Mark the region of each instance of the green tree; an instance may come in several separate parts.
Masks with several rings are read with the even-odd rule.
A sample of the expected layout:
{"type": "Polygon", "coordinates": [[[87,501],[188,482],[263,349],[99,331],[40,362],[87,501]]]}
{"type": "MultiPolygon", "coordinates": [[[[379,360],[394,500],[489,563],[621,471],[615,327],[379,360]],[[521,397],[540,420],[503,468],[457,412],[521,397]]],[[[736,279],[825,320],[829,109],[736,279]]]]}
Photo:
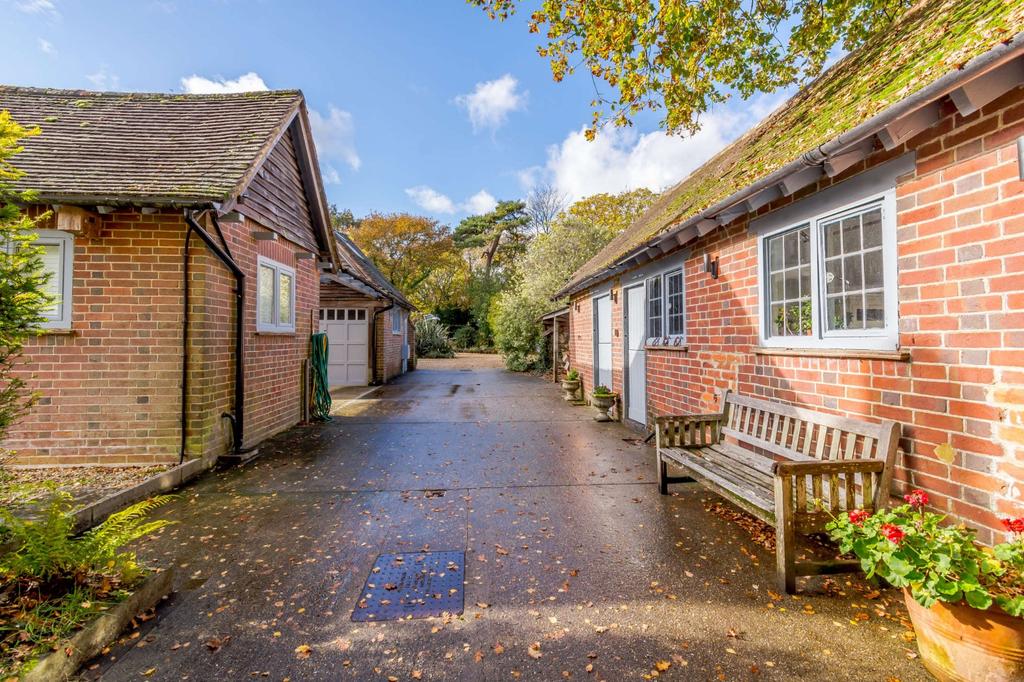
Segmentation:
{"type": "Polygon", "coordinates": [[[644,188],[614,195],[600,194],[585,198],[573,204],[555,219],[549,232],[537,236],[531,241],[518,265],[518,276],[511,286],[496,297],[489,315],[489,326],[493,329],[495,344],[505,358],[507,367],[515,371],[525,371],[540,361],[541,328],[537,320],[543,314],[559,306],[552,300],[555,293],[565,285],[573,273],[641,215],[656,198],[655,194],[644,188]]]}
{"type": "Polygon", "coordinates": [[[340,209],[334,204],[329,205],[329,213],[331,222],[333,229],[344,232],[357,225],[358,221],[354,216],[350,209],[340,209]]]}
{"type": "Polygon", "coordinates": [[[387,214],[373,213],[354,224],[348,231],[348,235],[396,287],[408,296],[414,298],[419,287],[439,268],[451,268],[458,255],[447,227],[430,218],[403,213],[387,214]]]}
{"type": "Polygon", "coordinates": [[[41,257],[42,249],[33,245],[37,220],[28,216],[20,207],[33,201],[33,194],[15,190],[13,184],[25,175],[13,165],[13,157],[23,150],[21,140],[40,133],[39,128],[25,128],[13,120],[7,111],[0,111],[0,443],[4,440],[9,427],[36,401],[36,394],[27,390],[25,379],[18,371],[25,341],[39,331],[46,309],[54,304],[54,298],[46,291],[49,274],[43,270],[41,257]]]}
{"type": "Polygon", "coordinates": [[[528,31],[543,34],[546,43],[538,46],[538,55],[548,59],[556,82],[580,69],[597,81],[602,81],[617,94],[609,97],[598,92],[593,100],[593,121],[586,134],[592,139],[600,125],[609,120],[620,126],[629,125],[642,110],[664,110],[661,126],[671,132],[699,130],[701,116],[714,104],[724,102],[734,92],[746,98],[757,92],[769,92],[806,81],[820,73],[834,47],[852,50],[889,25],[914,4],[914,0],[768,0],[747,3],[740,0],[546,0],[467,0],[485,10],[491,18],[506,19],[519,9],[530,12],[528,31]]]}
{"type": "Polygon", "coordinates": [[[526,203],[522,201],[500,201],[493,210],[487,213],[468,217],[462,220],[453,235],[455,245],[462,249],[482,249],[482,259],[484,263],[484,275],[487,280],[491,278],[493,268],[496,263],[511,264],[516,256],[522,253],[530,239],[525,229],[530,223],[530,218],[526,211],[526,203]]]}

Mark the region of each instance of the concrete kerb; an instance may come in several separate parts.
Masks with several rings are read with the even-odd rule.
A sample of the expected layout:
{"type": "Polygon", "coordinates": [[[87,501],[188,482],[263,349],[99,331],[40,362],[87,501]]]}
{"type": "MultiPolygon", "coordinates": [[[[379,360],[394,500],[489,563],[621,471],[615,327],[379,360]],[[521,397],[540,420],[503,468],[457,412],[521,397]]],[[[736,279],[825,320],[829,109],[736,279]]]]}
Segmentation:
{"type": "Polygon", "coordinates": [[[177,488],[212,467],[216,461],[197,458],[185,462],[166,471],[162,472],[131,487],[112,494],[74,512],[76,520],[76,530],[80,532],[102,523],[108,516],[140,500],[177,488]]]}
{"type": "Polygon", "coordinates": [[[40,660],[32,669],[21,677],[22,682],[47,682],[70,679],[83,663],[98,655],[104,648],[114,641],[138,614],[156,605],[161,599],[172,591],[173,571],[169,569],[150,576],[141,586],[126,599],[98,617],[40,660]]]}

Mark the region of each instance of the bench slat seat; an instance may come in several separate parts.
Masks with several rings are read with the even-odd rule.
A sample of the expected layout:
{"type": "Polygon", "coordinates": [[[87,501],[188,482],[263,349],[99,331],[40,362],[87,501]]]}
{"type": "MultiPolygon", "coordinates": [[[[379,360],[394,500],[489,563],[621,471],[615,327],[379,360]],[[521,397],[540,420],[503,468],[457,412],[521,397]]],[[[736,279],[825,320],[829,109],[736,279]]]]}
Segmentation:
{"type": "Polygon", "coordinates": [[[855,508],[878,509],[887,503],[900,426],[893,422],[870,423],[726,392],[720,398],[721,413],[656,417],[657,459],[660,492],[667,494],[670,483],[696,480],[761,519],[776,526],[779,585],[788,592],[795,592],[795,576],[858,570],[858,562],[795,562],[796,535],[822,531],[831,517],[855,508]],[[689,476],[669,477],[668,464],[683,468],[689,476]]]}

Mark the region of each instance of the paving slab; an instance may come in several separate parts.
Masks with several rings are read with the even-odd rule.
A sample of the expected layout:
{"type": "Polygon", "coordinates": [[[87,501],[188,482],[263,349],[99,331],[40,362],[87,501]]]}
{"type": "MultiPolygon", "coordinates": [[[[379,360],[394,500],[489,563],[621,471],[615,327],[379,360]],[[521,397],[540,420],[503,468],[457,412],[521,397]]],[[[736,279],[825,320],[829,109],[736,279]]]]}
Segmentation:
{"type": "Polygon", "coordinates": [[[81,674],[85,679],[132,680],[290,679],[297,680],[648,680],[661,662],[658,680],[926,680],[927,675],[916,659],[898,593],[874,588],[855,577],[805,579],[796,598],[775,593],[771,538],[732,507],[692,484],[676,486],[668,497],[657,493],[653,450],[622,425],[594,423],[588,409],[565,404],[556,385],[536,377],[506,373],[493,358],[461,357],[448,361],[422,361],[417,370],[342,407],[327,424],[297,427],[262,445],[260,458],[241,468],[210,474],[184,489],[182,498],[158,513],[178,523],[138,547],[143,559],[176,569],[176,593],[156,614],[81,674]],[[465,551],[464,615],[371,623],[350,620],[368,575],[380,553],[465,551]]]}

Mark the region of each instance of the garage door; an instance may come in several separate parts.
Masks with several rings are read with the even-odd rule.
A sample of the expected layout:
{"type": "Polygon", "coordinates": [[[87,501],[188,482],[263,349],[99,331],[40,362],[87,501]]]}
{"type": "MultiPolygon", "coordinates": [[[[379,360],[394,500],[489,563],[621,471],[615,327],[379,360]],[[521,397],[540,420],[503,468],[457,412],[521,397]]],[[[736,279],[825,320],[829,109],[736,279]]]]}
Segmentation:
{"type": "Polygon", "coordinates": [[[328,369],[328,381],[331,386],[345,386],[366,385],[368,378],[368,325],[366,309],[320,309],[320,331],[327,333],[329,344],[328,369]]]}

